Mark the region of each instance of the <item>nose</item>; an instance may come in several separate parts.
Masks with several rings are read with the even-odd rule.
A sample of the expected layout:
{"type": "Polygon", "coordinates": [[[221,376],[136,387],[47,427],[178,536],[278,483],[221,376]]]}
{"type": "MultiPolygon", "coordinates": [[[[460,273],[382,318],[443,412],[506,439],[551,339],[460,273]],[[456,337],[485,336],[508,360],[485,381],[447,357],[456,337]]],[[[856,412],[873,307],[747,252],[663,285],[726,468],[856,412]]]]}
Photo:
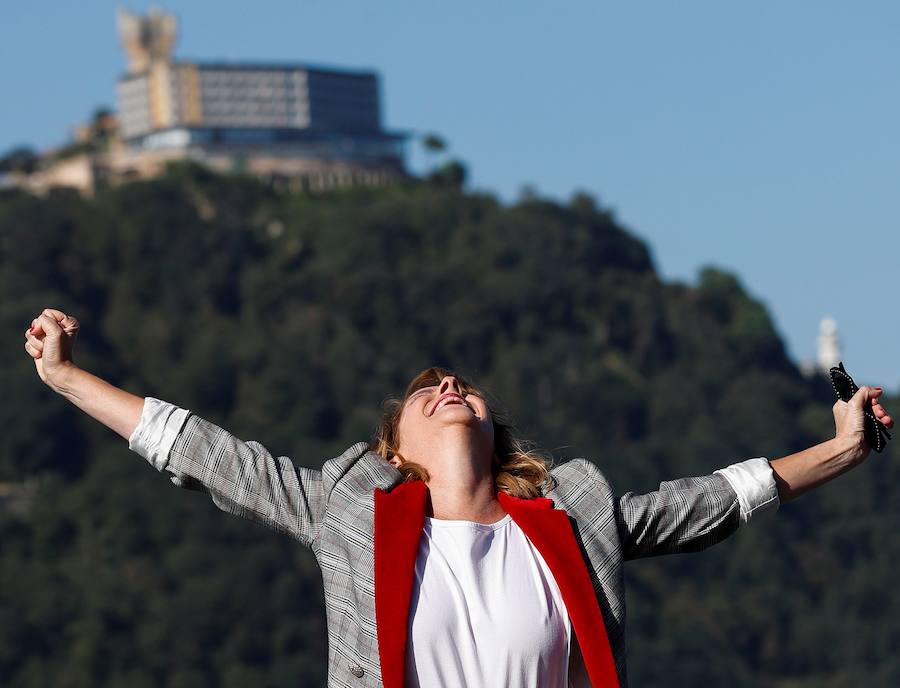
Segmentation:
{"type": "Polygon", "coordinates": [[[458,381],[453,375],[447,375],[442,380],[439,387],[439,395],[449,392],[455,392],[462,395],[462,391],[458,381]]]}

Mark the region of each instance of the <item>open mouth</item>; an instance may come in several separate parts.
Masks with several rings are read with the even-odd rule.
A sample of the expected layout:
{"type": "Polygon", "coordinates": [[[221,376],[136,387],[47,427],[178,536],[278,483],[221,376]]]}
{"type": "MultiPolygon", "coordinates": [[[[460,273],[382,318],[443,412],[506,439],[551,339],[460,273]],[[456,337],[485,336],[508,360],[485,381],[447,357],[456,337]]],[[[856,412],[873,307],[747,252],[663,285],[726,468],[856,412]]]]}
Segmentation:
{"type": "Polygon", "coordinates": [[[458,404],[463,406],[474,412],[474,411],[465,400],[459,395],[452,393],[443,396],[432,411],[430,415],[434,415],[438,411],[446,406],[454,404],[458,404]]]}

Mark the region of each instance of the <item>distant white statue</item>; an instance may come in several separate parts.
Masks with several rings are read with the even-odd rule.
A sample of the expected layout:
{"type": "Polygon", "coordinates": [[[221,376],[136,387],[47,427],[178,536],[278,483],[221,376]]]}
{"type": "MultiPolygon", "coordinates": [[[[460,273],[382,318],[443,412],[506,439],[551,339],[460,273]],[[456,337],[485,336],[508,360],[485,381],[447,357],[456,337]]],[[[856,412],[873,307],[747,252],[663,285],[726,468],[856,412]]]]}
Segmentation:
{"type": "Polygon", "coordinates": [[[832,367],[837,365],[841,358],[840,342],[836,322],[831,316],[826,316],[820,321],[819,334],[817,340],[817,360],[819,369],[826,372],[832,367]]]}

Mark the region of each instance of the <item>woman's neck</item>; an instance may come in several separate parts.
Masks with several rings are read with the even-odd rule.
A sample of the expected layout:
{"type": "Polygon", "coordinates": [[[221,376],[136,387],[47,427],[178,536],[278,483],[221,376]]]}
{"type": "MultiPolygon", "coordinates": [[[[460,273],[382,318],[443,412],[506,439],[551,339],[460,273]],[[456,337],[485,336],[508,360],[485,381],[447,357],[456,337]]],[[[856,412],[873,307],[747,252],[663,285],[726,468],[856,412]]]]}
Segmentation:
{"type": "Polygon", "coordinates": [[[474,488],[457,484],[443,485],[430,480],[426,508],[426,515],[437,519],[452,520],[465,520],[488,524],[492,524],[504,517],[505,513],[494,491],[493,478],[489,481],[485,481],[474,488]]]}

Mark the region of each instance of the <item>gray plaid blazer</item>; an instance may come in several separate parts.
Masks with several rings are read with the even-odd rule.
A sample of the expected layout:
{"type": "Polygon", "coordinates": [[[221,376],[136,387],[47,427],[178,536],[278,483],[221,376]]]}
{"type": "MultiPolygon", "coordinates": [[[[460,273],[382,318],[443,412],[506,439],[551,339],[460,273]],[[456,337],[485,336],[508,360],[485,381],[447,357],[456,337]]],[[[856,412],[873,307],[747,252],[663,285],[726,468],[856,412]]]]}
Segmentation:
{"type": "MultiPolygon", "coordinates": [[[[382,675],[382,660],[388,651],[378,645],[403,643],[403,627],[396,627],[400,640],[387,639],[376,623],[376,584],[374,543],[376,490],[388,494],[403,483],[400,472],[360,441],[338,456],[325,461],[321,470],[297,466],[287,457],[275,457],[259,442],[242,440],[197,415],[148,396],[142,420],[128,444],[158,469],[170,472],[175,485],[209,494],[219,510],[250,519],[289,536],[313,550],[323,576],[328,635],[328,688],[371,688],[398,684],[402,679],[382,675]],[[159,417],[163,410],[168,417],[165,431],[149,436],[147,417],[152,413],[159,417]]],[[[553,467],[554,486],[544,491],[544,502],[566,512],[597,599],[584,602],[599,606],[619,685],[626,688],[625,603],[623,564],[628,559],[702,550],[732,535],[754,513],[778,509],[777,493],[767,459],[754,458],[707,475],[661,482],[659,489],[642,495],[629,492],[617,497],[601,471],[590,461],[578,458],[553,467]],[[753,474],[760,488],[748,491],[735,476],[753,474]]],[[[569,668],[569,684],[579,688],[592,685],[578,641],[573,643],[569,668]]],[[[576,634],[582,645],[594,633],[602,635],[604,628],[576,634]]]]}

